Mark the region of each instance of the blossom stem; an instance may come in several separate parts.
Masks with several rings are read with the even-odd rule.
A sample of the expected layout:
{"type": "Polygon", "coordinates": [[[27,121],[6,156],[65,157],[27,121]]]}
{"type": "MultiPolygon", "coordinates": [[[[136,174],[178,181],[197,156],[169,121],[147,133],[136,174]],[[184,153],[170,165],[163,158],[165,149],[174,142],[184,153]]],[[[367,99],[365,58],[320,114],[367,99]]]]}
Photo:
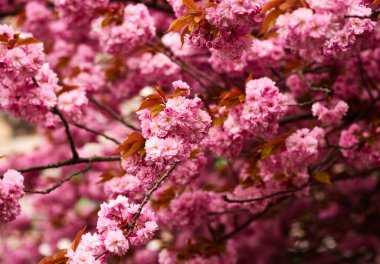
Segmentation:
{"type": "Polygon", "coordinates": [[[136,127],[128,123],[116,113],[110,108],[107,106],[100,103],[94,98],[92,96],[88,95],[87,98],[94,104],[99,108],[103,110],[113,117],[116,121],[117,120],[124,125],[129,128],[136,131],[140,131],[140,129],[136,128],[136,127]]]}

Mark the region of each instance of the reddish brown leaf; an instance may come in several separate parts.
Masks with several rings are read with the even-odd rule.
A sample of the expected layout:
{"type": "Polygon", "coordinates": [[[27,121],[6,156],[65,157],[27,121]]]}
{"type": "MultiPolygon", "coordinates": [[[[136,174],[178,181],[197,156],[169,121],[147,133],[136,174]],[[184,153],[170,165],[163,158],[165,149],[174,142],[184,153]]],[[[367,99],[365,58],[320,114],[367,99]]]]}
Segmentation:
{"type": "Polygon", "coordinates": [[[66,92],[72,91],[78,89],[79,87],[80,86],[72,85],[64,85],[66,86],[62,86],[62,88],[58,91],[56,93],[57,96],[59,96],[66,92]]]}
{"type": "Polygon", "coordinates": [[[191,32],[188,26],[182,31],[181,36],[181,48],[183,47],[185,40],[186,35],[191,33],[191,32]]]}
{"type": "Polygon", "coordinates": [[[188,10],[189,11],[201,11],[199,7],[198,8],[193,0],[183,0],[184,7],[185,6],[188,10]]]}
{"type": "Polygon", "coordinates": [[[156,105],[160,105],[164,104],[164,103],[161,97],[157,95],[157,98],[151,97],[149,98],[147,97],[140,106],[138,110],[136,111],[139,111],[145,109],[150,108],[156,105]]]}
{"type": "Polygon", "coordinates": [[[175,190],[174,186],[172,186],[162,191],[158,199],[154,200],[151,201],[151,207],[156,211],[162,208],[167,208],[169,205],[171,200],[174,199],[175,195],[175,190]]]}
{"type": "Polygon", "coordinates": [[[186,15],[178,18],[173,21],[170,25],[167,31],[168,32],[170,31],[177,32],[179,31],[187,25],[193,20],[194,15],[192,14],[188,14],[186,15]]]}
{"type": "Polygon", "coordinates": [[[161,96],[162,99],[165,100],[165,95],[163,91],[160,86],[155,86],[155,88],[154,86],[155,90],[159,96],[161,96]]]}
{"type": "Polygon", "coordinates": [[[324,184],[331,184],[331,182],[330,175],[326,172],[316,172],[313,174],[313,178],[317,181],[324,184]]]}
{"type": "Polygon", "coordinates": [[[272,11],[266,16],[262,25],[262,27],[259,33],[261,35],[266,33],[271,30],[274,26],[277,18],[282,14],[286,12],[285,11],[277,8],[272,11]]]}
{"type": "Polygon", "coordinates": [[[273,8],[277,8],[278,7],[286,1],[287,0],[273,0],[266,2],[263,7],[261,12],[264,13],[273,8]]]}
{"type": "Polygon", "coordinates": [[[252,149],[253,152],[257,152],[261,153],[261,159],[265,159],[274,154],[279,150],[285,145],[285,142],[288,137],[289,136],[294,133],[294,129],[291,129],[291,130],[283,134],[278,136],[271,140],[252,149]]]}
{"type": "Polygon", "coordinates": [[[116,150],[118,152],[122,152],[122,158],[126,158],[144,149],[145,143],[145,139],[141,134],[137,132],[132,132],[128,137],[122,144],[120,144],[116,150]]]}
{"type": "Polygon", "coordinates": [[[145,141],[138,141],[134,143],[130,146],[130,147],[123,152],[122,157],[124,159],[138,152],[143,149],[145,145],[145,141]]]}
{"type": "Polygon", "coordinates": [[[85,231],[86,227],[85,227],[79,231],[76,236],[72,244],[72,248],[75,252],[77,248],[85,231]]]}
{"type": "Polygon", "coordinates": [[[113,174],[108,172],[106,172],[100,175],[100,177],[101,179],[96,183],[98,184],[106,182],[114,178],[115,177],[117,177],[113,174]]]}
{"type": "Polygon", "coordinates": [[[18,38],[15,44],[15,48],[16,47],[24,45],[29,45],[39,43],[41,42],[37,39],[33,37],[29,37],[24,39],[18,38]]]}
{"type": "Polygon", "coordinates": [[[7,43],[8,41],[8,39],[5,35],[1,34],[0,35],[0,42],[4,42],[7,43]]]}
{"type": "Polygon", "coordinates": [[[240,104],[244,103],[245,96],[244,95],[240,90],[235,87],[233,87],[230,91],[224,92],[220,97],[220,105],[223,106],[229,107],[233,107],[240,104]]]}
{"type": "Polygon", "coordinates": [[[150,113],[153,118],[155,116],[160,112],[165,109],[165,105],[161,104],[157,104],[159,105],[154,105],[152,108],[151,106],[150,113]]]}
{"type": "Polygon", "coordinates": [[[179,89],[177,90],[172,94],[167,97],[170,98],[175,98],[175,97],[184,95],[188,93],[190,91],[187,89],[179,89]]]}
{"type": "Polygon", "coordinates": [[[162,88],[156,87],[155,86],[156,93],[146,96],[144,100],[137,111],[139,111],[145,109],[150,108],[150,112],[152,116],[155,116],[156,115],[165,108],[165,95],[161,89],[162,88]]]}
{"type": "Polygon", "coordinates": [[[59,250],[58,252],[51,256],[43,258],[39,263],[40,264],[63,264],[67,262],[68,258],[64,256],[67,254],[67,249],[61,249],[63,250],[59,250]]]}
{"type": "Polygon", "coordinates": [[[202,149],[198,149],[200,148],[192,150],[190,155],[190,159],[196,158],[198,154],[203,152],[202,149]]]}

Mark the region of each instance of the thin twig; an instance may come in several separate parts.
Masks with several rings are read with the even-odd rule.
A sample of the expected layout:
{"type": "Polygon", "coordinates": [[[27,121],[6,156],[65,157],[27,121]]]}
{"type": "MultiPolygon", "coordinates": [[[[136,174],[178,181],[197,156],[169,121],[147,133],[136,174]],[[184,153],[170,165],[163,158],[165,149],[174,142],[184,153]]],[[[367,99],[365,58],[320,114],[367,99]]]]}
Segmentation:
{"type": "Polygon", "coordinates": [[[138,209],[134,215],[130,224],[127,226],[128,230],[126,237],[127,237],[132,233],[138,219],[142,211],[144,206],[146,205],[149,200],[151,196],[161,185],[170,175],[171,172],[175,169],[178,164],[179,163],[175,163],[175,165],[174,163],[155,184],[149,189],[144,198],[138,209]]]}
{"type": "Polygon", "coordinates": [[[217,212],[209,212],[208,215],[217,215],[232,214],[238,214],[244,212],[248,212],[248,209],[243,208],[241,209],[232,210],[228,210],[217,212]]]}
{"type": "Polygon", "coordinates": [[[120,143],[122,142],[120,142],[114,138],[111,137],[103,133],[87,127],[83,125],[77,123],[73,123],[75,126],[88,132],[96,135],[101,136],[113,142],[118,145],[122,144],[120,143]]]}
{"type": "Polygon", "coordinates": [[[375,99],[369,86],[368,85],[367,81],[365,77],[365,71],[362,60],[361,59],[360,55],[357,56],[358,59],[359,69],[362,82],[370,98],[372,105],[375,101],[375,99]]]}
{"type": "Polygon", "coordinates": [[[204,88],[205,88],[208,93],[212,93],[212,91],[204,82],[200,80],[199,76],[195,76],[197,75],[191,71],[190,70],[189,68],[184,66],[175,58],[171,56],[164,51],[160,49],[155,45],[148,43],[147,45],[156,51],[162,53],[179,66],[180,66],[183,71],[185,72],[196,81],[204,88]]]}
{"type": "Polygon", "coordinates": [[[72,159],[75,160],[79,158],[79,156],[76,150],[74,141],[69,128],[69,125],[63,114],[59,111],[59,109],[55,107],[55,108],[52,109],[52,112],[57,115],[58,115],[61,121],[64,126],[66,135],[68,139],[70,146],[72,154],[72,159]]]}
{"type": "Polygon", "coordinates": [[[295,115],[287,116],[279,120],[278,123],[281,125],[286,125],[284,124],[300,121],[307,119],[313,118],[312,114],[308,113],[302,113],[295,115]]]}
{"type": "Polygon", "coordinates": [[[61,180],[49,188],[44,190],[39,191],[35,190],[27,190],[29,189],[23,190],[27,193],[38,194],[47,194],[53,191],[62,185],[66,182],[71,180],[74,177],[80,174],[82,174],[88,171],[92,166],[92,162],[89,162],[87,166],[83,169],[61,180]]]}
{"type": "MultiPolygon", "coordinates": [[[[128,230],[125,236],[127,237],[132,233],[134,228],[141,213],[144,207],[150,199],[151,195],[158,189],[165,180],[169,177],[171,172],[175,169],[178,164],[179,163],[174,163],[164,174],[147,192],[142,202],[133,217],[131,223],[126,226],[127,230],[128,230]]],[[[109,253],[108,251],[104,251],[95,258],[96,260],[105,255],[109,253]]]]}
{"type": "MultiPolygon", "coordinates": [[[[215,80],[205,73],[199,70],[199,69],[192,65],[187,63],[173,54],[170,50],[165,47],[162,48],[164,49],[161,49],[155,46],[151,45],[150,46],[155,49],[167,56],[170,59],[175,62],[178,62],[179,65],[183,67],[187,68],[191,70],[196,74],[208,81],[217,87],[223,90],[227,89],[224,87],[215,80]]],[[[161,44],[161,40],[159,39],[158,40],[161,44]]]]}
{"type": "MultiPolygon", "coordinates": [[[[234,236],[238,233],[246,228],[251,225],[254,221],[258,219],[267,213],[272,207],[273,206],[277,204],[278,203],[273,203],[265,208],[264,210],[248,218],[244,223],[237,227],[229,233],[220,238],[220,242],[227,240],[234,236]]],[[[278,201],[278,202],[282,200],[282,199],[278,201]]],[[[284,198],[286,198],[285,196],[284,198]]]]}
{"type": "Polygon", "coordinates": [[[309,101],[304,102],[295,104],[290,104],[287,106],[303,107],[311,105],[317,102],[323,101],[327,100],[328,97],[326,95],[325,97],[318,99],[313,99],[309,101]]]}
{"type": "MultiPolygon", "coordinates": [[[[71,159],[64,161],[46,165],[35,166],[16,170],[21,173],[28,172],[46,170],[44,169],[58,168],[62,167],[67,166],[85,163],[106,162],[120,161],[120,156],[103,156],[105,157],[99,156],[93,156],[95,157],[83,158],[79,158],[75,160],[71,159]]],[[[0,178],[3,178],[3,175],[0,175],[0,178]]]]}
{"type": "Polygon", "coordinates": [[[223,200],[229,203],[247,203],[261,201],[278,196],[283,195],[289,195],[304,189],[305,188],[310,184],[310,182],[306,182],[308,183],[302,185],[299,187],[289,190],[276,192],[268,195],[262,196],[261,197],[248,199],[238,200],[229,199],[226,195],[221,198],[225,199],[223,200]]]}
{"type": "MultiPolygon", "coordinates": [[[[55,107],[50,111],[56,115],[58,115],[61,121],[64,126],[66,135],[69,141],[72,155],[72,159],[74,159],[74,160],[79,158],[79,156],[76,150],[74,141],[70,131],[68,122],[67,121],[64,116],[57,107],[55,107]]],[[[40,87],[39,83],[38,82],[35,77],[32,77],[32,81],[36,87],[40,87]]]]}
{"type": "Polygon", "coordinates": [[[102,104],[92,97],[93,96],[87,95],[87,98],[94,104],[99,108],[103,110],[112,116],[112,117],[120,122],[127,127],[131,129],[136,131],[140,131],[141,130],[132,125],[128,123],[116,113],[110,108],[107,106],[102,104]]]}

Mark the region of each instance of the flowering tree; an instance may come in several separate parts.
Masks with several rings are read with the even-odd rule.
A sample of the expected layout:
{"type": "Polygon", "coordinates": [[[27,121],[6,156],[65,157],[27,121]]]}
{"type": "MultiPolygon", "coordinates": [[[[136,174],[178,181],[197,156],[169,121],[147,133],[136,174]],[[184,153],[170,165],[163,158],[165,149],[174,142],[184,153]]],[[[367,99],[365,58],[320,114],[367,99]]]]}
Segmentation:
{"type": "Polygon", "coordinates": [[[30,152],[5,156],[0,159],[0,263],[98,263],[158,263],[162,264],[191,263],[374,263],[380,260],[380,174],[380,26],[377,22],[380,12],[380,0],[167,0],[132,0],[128,1],[116,0],[0,0],[0,109],[12,117],[30,122],[43,140],[42,146],[30,152]]]}

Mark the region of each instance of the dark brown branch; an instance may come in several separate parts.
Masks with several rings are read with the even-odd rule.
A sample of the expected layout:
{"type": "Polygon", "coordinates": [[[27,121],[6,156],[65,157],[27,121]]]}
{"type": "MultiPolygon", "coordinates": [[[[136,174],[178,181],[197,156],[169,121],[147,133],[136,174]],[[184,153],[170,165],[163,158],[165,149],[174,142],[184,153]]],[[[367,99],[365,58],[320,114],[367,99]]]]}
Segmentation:
{"type": "Polygon", "coordinates": [[[74,123],[75,126],[88,132],[96,135],[101,136],[113,142],[118,145],[122,144],[120,143],[122,142],[120,142],[114,138],[111,137],[103,133],[87,127],[77,123],[74,123]]]}
{"type": "Polygon", "coordinates": [[[159,48],[156,45],[148,43],[147,45],[153,49],[157,52],[159,52],[165,55],[166,56],[175,63],[185,72],[192,78],[196,81],[204,88],[205,88],[208,93],[212,93],[212,91],[198,76],[187,67],[184,65],[173,56],[172,56],[166,52],[166,51],[159,48]]]}
{"type": "Polygon", "coordinates": [[[323,92],[329,95],[332,94],[333,90],[327,88],[321,87],[314,87],[310,82],[305,76],[302,71],[298,71],[297,73],[299,77],[303,80],[303,82],[307,85],[308,89],[312,91],[323,92]]]}
{"type": "Polygon", "coordinates": [[[208,215],[217,216],[217,215],[232,214],[237,214],[245,212],[248,212],[248,209],[243,208],[241,209],[231,210],[227,210],[219,212],[209,212],[208,215]]]}
{"type": "Polygon", "coordinates": [[[317,102],[323,101],[327,100],[328,96],[324,96],[323,98],[317,99],[313,99],[309,101],[299,103],[295,104],[290,104],[287,106],[303,107],[311,105],[317,102]]]}
{"type": "Polygon", "coordinates": [[[132,125],[128,123],[116,113],[110,108],[107,106],[100,103],[90,95],[87,95],[87,98],[94,104],[99,108],[103,110],[113,117],[116,121],[117,120],[127,127],[131,129],[136,131],[140,131],[141,130],[132,125]]]}
{"type": "MultiPolygon", "coordinates": [[[[152,46],[154,47],[151,47],[162,53],[174,62],[178,64],[181,68],[185,68],[194,71],[194,73],[198,75],[211,83],[222,90],[226,90],[226,88],[224,87],[215,80],[205,73],[194,66],[190,64],[187,63],[180,58],[179,58],[169,49],[164,46],[161,50],[159,47],[152,46]]],[[[160,44],[162,43],[160,39],[158,37],[157,40],[160,44]]]]}
{"type": "Polygon", "coordinates": [[[239,233],[241,231],[250,226],[254,221],[258,219],[264,215],[277,203],[274,203],[268,206],[262,211],[248,218],[244,223],[237,227],[229,233],[228,233],[222,237],[221,236],[220,242],[227,240],[239,233]]]}
{"type": "Polygon", "coordinates": [[[380,14],[380,10],[372,10],[372,11],[371,15],[367,16],[353,15],[345,15],[344,18],[353,18],[366,19],[370,19],[374,21],[377,21],[380,14]]]}
{"type": "Polygon", "coordinates": [[[149,189],[144,198],[138,209],[134,215],[130,224],[127,226],[128,230],[126,237],[127,237],[132,233],[138,219],[141,213],[143,208],[147,203],[149,200],[151,196],[161,185],[170,175],[171,172],[175,169],[178,164],[179,163],[175,163],[175,165],[174,163],[155,184],[149,189]]]}
{"type": "Polygon", "coordinates": [[[67,177],[61,180],[49,188],[44,190],[39,191],[35,190],[27,190],[29,189],[23,190],[27,193],[38,194],[47,194],[53,191],[59,187],[66,182],[71,180],[72,178],[76,176],[84,173],[88,171],[92,166],[92,162],[89,162],[87,166],[83,169],[79,171],[74,173],[67,177]]]}
{"type": "Polygon", "coordinates": [[[365,71],[362,60],[361,59],[360,55],[357,56],[358,60],[359,67],[361,79],[364,86],[371,100],[372,105],[375,101],[374,95],[373,94],[369,86],[365,77],[365,71]]]}
{"type": "Polygon", "coordinates": [[[69,125],[63,114],[59,111],[59,109],[55,107],[55,108],[52,109],[52,112],[57,115],[58,115],[61,121],[64,126],[65,132],[69,142],[71,151],[72,153],[72,159],[75,160],[79,159],[79,156],[76,150],[74,141],[69,128],[69,125]]]}
{"type": "MultiPolygon", "coordinates": [[[[170,175],[171,172],[175,169],[178,164],[179,163],[174,163],[163,175],[147,192],[143,200],[138,209],[134,215],[130,224],[129,223],[126,227],[128,231],[126,235],[125,236],[127,237],[132,233],[138,219],[144,207],[150,199],[151,196],[161,185],[170,175]]],[[[99,255],[95,258],[96,260],[110,252],[106,251],[99,255]]]]}
{"type": "MultiPolygon", "coordinates": [[[[64,161],[46,165],[36,166],[20,169],[16,170],[21,173],[28,172],[46,170],[44,169],[58,168],[62,167],[67,166],[85,163],[108,162],[118,161],[120,160],[120,156],[107,156],[103,157],[99,156],[93,156],[95,157],[83,158],[79,158],[75,160],[71,159],[64,161]]],[[[1,175],[0,178],[3,178],[3,175],[1,175]]]]}
{"type": "Polygon", "coordinates": [[[261,201],[272,198],[277,196],[288,195],[294,194],[294,193],[304,189],[305,188],[310,184],[308,181],[307,183],[302,185],[299,187],[289,190],[276,192],[271,194],[256,198],[249,199],[237,200],[229,199],[226,195],[221,198],[225,199],[223,200],[229,203],[247,203],[261,201]]]}
{"type": "Polygon", "coordinates": [[[304,120],[307,119],[313,118],[312,114],[308,113],[303,113],[301,114],[294,115],[290,116],[287,116],[279,120],[278,122],[280,125],[284,125],[288,123],[291,123],[304,120]]]}

